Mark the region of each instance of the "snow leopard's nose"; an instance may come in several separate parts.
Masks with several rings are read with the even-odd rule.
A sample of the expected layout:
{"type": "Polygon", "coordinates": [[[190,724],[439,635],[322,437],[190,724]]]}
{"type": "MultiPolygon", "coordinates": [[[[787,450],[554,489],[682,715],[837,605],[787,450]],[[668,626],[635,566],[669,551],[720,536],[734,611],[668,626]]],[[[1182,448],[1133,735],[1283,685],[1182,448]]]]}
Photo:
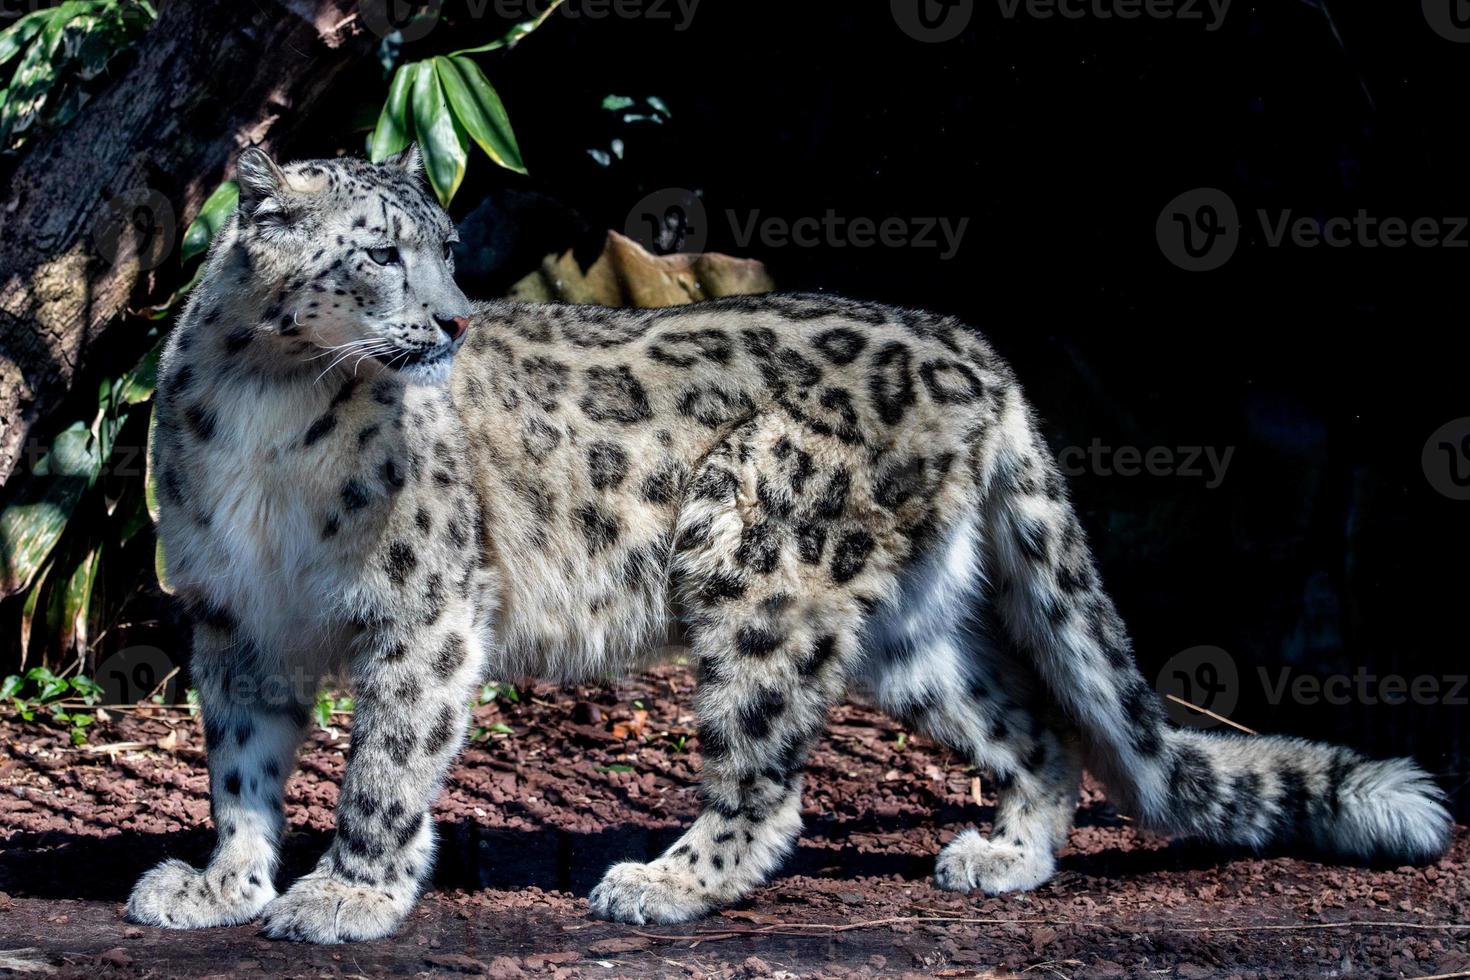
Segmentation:
{"type": "Polygon", "coordinates": [[[435,321],[439,326],[452,341],[457,340],[465,334],[470,324],[470,319],[466,316],[445,317],[435,316],[435,321]]]}

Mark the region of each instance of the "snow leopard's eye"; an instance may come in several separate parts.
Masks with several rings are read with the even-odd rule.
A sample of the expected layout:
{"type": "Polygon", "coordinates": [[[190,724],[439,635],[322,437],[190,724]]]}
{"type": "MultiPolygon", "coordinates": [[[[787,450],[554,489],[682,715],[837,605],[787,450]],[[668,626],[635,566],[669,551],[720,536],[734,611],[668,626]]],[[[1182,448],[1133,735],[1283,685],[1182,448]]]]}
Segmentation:
{"type": "Polygon", "coordinates": [[[380,248],[368,249],[368,256],[376,263],[383,266],[398,264],[401,260],[399,249],[395,247],[390,246],[380,248]]]}
{"type": "Polygon", "coordinates": [[[454,242],[446,242],[444,246],[444,257],[447,262],[452,262],[454,258],[454,242]]]}

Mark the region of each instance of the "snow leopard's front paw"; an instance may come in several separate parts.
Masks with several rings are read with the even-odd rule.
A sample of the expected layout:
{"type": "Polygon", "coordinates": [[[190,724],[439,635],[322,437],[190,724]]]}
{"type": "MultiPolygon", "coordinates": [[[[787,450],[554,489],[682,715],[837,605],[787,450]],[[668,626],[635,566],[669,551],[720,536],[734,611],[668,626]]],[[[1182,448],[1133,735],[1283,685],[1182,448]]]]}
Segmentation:
{"type": "Polygon", "coordinates": [[[416,894],[410,889],[399,894],[348,883],[323,875],[312,874],[300,879],[265,908],[261,916],[262,930],[267,937],[326,944],[383,938],[393,933],[411,909],[416,894]]]}
{"type": "Polygon", "coordinates": [[[127,906],[127,918],[136,923],[169,928],[199,928],[235,925],[254,919],[266,904],[276,897],[274,885],[264,873],[215,868],[200,871],[177,859],[170,859],[160,864],[144,874],[132,891],[127,906]]]}
{"type": "Polygon", "coordinates": [[[981,836],[977,831],[970,829],[960,834],[940,852],[936,865],[935,878],[937,886],[947,890],[964,892],[978,890],[989,896],[1034,889],[1051,878],[1055,870],[1055,859],[1050,853],[992,841],[981,836]]]}
{"type": "Polygon", "coordinates": [[[701,916],[710,910],[712,903],[699,887],[698,880],[688,871],[671,862],[657,861],[649,864],[630,862],[617,864],[610,869],[589,897],[589,905],[594,915],[607,920],[639,925],[681,923],[701,916]]]}

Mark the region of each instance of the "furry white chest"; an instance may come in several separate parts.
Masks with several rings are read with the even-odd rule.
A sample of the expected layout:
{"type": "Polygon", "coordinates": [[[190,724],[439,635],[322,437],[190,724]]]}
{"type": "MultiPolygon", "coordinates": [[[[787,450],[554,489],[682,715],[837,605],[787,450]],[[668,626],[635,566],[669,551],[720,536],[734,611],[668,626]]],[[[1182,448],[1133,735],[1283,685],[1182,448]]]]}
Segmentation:
{"type": "Polygon", "coordinates": [[[343,462],[301,445],[302,424],[320,412],[321,392],[279,388],[263,399],[245,385],[220,388],[216,394],[215,433],[203,449],[195,500],[203,519],[195,532],[182,537],[179,567],[178,586],[201,590],[211,601],[232,608],[266,648],[304,652],[323,643],[335,618],[334,613],[354,574],[350,562],[344,560],[343,543],[323,540],[321,502],[333,499],[339,491],[343,462]]]}

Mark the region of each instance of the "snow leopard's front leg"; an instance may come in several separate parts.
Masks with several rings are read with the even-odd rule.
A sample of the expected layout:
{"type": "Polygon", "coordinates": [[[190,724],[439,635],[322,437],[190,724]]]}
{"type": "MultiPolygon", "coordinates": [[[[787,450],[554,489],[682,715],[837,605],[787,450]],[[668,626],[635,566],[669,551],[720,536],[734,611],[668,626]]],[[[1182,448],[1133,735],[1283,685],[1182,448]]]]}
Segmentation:
{"type": "Polygon", "coordinates": [[[432,624],[405,621],[376,627],[364,640],[351,665],[355,696],[350,753],[338,802],[336,838],[314,869],[268,906],[262,916],[264,930],[270,937],[329,943],[380,938],[392,933],[412,908],[423,882],[433,871],[435,832],[429,809],[465,736],[472,692],[482,673],[484,656],[468,603],[454,602],[432,624]]]}
{"type": "Polygon", "coordinates": [[[191,673],[198,692],[205,731],[211,789],[211,811],[218,835],[217,845],[205,869],[197,870],[181,860],[169,859],[143,875],[130,896],[126,914],[134,922],[177,929],[238,924],[254,918],[277,894],[273,882],[283,825],[283,787],[294,766],[319,678],[305,666],[285,664],[241,634],[231,612],[217,607],[203,610],[195,634],[191,673]]]}

